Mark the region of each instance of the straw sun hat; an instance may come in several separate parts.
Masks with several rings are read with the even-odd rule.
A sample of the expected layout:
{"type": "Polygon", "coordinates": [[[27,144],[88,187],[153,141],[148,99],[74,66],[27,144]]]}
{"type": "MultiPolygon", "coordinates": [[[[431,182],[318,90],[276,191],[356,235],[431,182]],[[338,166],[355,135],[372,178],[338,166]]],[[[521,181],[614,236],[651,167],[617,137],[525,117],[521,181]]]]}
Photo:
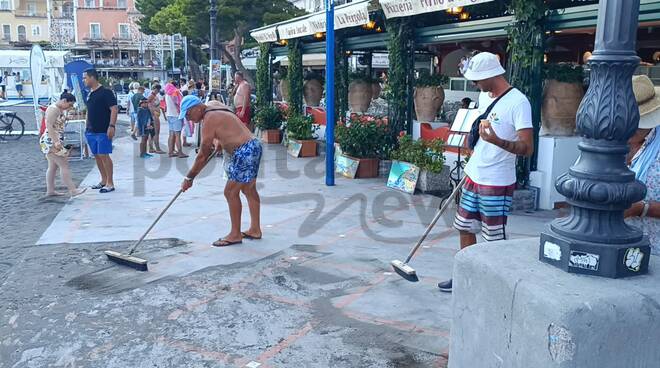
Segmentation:
{"type": "Polygon", "coordinates": [[[652,129],[659,125],[660,125],[660,87],[654,87],[653,83],[649,77],[645,75],[640,75],[638,76],[634,76],[632,81],[634,94],[639,107],[640,118],[639,129],[652,129]]]}

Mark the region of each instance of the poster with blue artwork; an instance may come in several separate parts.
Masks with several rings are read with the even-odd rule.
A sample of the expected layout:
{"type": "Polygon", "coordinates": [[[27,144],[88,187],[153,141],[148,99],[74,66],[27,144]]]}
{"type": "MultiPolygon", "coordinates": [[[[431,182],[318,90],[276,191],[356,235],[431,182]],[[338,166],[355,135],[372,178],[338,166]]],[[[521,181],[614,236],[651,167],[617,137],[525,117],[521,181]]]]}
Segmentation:
{"type": "Polygon", "coordinates": [[[295,157],[299,157],[301,149],[302,149],[302,143],[298,141],[294,140],[289,140],[287,148],[287,152],[292,156],[295,157]]]}
{"type": "Polygon", "coordinates": [[[414,194],[415,188],[419,177],[420,169],[416,166],[406,162],[394,161],[393,160],[387,183],[387,187],[399,190],[410,194],[414,194]]]}
{"type": "Polygon", "coordinates": [[[338,173],[348,178],[354,179],[356,175],[359,163],[359,161],[355,160],[343,155],[339,154],[335,158],[336,173],[338,173]]]}

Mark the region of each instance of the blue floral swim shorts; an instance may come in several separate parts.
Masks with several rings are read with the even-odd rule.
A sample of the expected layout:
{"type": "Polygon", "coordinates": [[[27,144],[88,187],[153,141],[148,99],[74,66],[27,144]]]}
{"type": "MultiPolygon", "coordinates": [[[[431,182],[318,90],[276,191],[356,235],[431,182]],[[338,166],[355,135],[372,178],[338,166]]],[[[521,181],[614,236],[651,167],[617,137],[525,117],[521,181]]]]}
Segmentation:
{"type": "Polygon", "coordinates": [[[257,178],[262,154],[262,145],[258,139],[251,139],[237,148],[234,152],[226,169],[227,176],[229,180],[241,183],[248,183],[257,178]]]}

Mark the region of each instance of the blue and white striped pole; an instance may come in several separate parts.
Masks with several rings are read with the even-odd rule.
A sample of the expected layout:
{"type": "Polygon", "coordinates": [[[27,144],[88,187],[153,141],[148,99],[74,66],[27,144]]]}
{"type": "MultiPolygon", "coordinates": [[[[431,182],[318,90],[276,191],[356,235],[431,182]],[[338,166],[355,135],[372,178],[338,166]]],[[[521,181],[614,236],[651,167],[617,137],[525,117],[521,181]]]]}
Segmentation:
{"type": "Polygon", "coordinates": [[[334,0],[326,0],[326,80],[326,171],[326,186],[334,186],[335,182],[334,154],[335,150],[334,143],[334,130],[336,117],[334,112],[335,102],[335,45],[334,22],[334,0]]]}

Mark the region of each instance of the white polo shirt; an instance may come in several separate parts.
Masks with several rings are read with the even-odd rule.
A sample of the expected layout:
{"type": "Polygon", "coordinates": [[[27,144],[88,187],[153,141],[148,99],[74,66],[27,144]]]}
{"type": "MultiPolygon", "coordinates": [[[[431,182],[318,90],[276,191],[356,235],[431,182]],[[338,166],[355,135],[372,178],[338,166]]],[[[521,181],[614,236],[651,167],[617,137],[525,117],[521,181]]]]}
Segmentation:
{"type": "MultiPolygon", "coordinates": [[[[470,158],[465,169],[466,173],[476,184],[498,186],[507,186],[516,182],[516,155],[512,154],[493,144],[486,142],[480,138],[475,147],[473,154],[470,158]]],[[[526,96],[518,90],[514,88],[498,101],[496,106],[492,109],[487,118],[490,122],[492,128],[499,138],[510,141],[518,141],[517,130],[533,128],[532,120],[531,105],[526,96]]],[[[483,113],[494,100],[487,93],[482,92],[479,97],[479,111],[483,113]]]]}

